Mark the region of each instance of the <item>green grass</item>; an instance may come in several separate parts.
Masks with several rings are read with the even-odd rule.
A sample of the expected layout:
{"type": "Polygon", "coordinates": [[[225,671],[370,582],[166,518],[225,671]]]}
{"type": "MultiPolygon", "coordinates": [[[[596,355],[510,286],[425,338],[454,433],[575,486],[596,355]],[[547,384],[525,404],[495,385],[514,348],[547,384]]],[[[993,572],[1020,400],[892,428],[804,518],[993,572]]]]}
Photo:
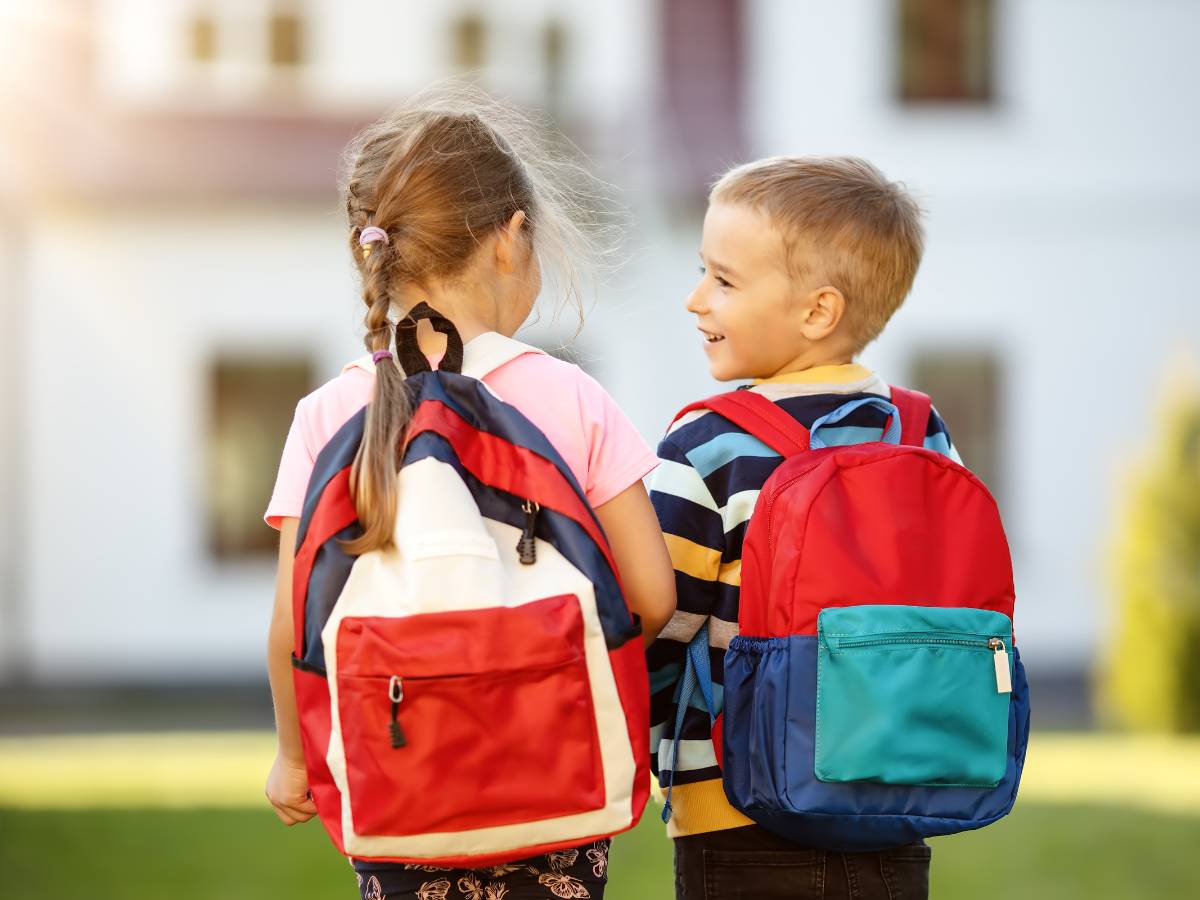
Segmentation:
{"type": "MultiPolygon", "coordinates": [[[[269,812],[246,809],[179,810],[155,808],[141,810],[112,808],[87,810],[0,809],[0,895],[13,898],[85,896],[92,900],[204,900],[354,898],[354,877],[315,822],[287,830],[269,812]]],[[[1191,858],[1200,843],[1200,817],[1131,811],[1115,807],[1021,804],[1011,817],[984,830],[934,841],[933,897],[978,900],[1165,897],[1178,898],[1200,896],[1200,877],[1191,858]]],[[[652,805],[636,830],[618,839],[613,852],[609,900],[667,900],[672,897],[670,847],[652,805]]]]}

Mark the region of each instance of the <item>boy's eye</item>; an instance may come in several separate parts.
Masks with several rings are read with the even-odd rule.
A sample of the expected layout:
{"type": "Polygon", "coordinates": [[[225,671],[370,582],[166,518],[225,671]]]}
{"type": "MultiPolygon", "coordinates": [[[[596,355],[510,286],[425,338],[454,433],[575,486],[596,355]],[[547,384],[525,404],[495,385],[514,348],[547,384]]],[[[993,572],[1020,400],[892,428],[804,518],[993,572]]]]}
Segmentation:
{"type": "MultiPolygon", "coordinates": [[[[732,285],[725,279],[719,276],[714,276],[714,280],[722,287],[731,287],[732,285]]],[[[698,267],[699,272],[703,275],[706,274],[707,269],[703,265],[698,267]]]]}

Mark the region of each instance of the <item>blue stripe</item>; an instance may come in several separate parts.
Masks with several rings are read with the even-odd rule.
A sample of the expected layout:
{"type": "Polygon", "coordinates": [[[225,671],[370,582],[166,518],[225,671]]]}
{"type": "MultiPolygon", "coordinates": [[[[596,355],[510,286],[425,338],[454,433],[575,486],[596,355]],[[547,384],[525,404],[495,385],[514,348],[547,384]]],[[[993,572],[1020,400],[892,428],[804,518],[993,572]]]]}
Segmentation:
{"type": "Polygon", "coordinates": [[[669,664],[663,668],[649,673],[649,681],[650,691],[652,695],[664,689],[664,688],[673,686],[683,667],[677,664],[669,664]]]}
{"type": "Polygon", "coordinates": [[[738,431],[718,435],[685,454],[688,460],[703,478],[732,461],[740,457],[780,458],[778,454],[757,438],[743,432],[738,431]]]}
{"type": "Polygon", "coordinates": [[[691,501],[663,491],[651,490],[650,499],[660,522],[678,523],[676,533],[681,537],[710,548],[718,549],[724,544],[725,536],[722,519],[718,512],[699,506],[691,501]]]}
{"type": "Polygon", "coordinates": [[[318,454],[307,487],[297,534],[296,550],[303,545],[313,514],[328,483],[341,471],[352,464],[365,429],[366,411],[365,406],[343,424],[318,454]]]}
{"type": "Polygon", "coordinates": [[[926,449],[934,451],[946,456],[951,456],[950,445],[946,432],[939,432],[932,434],[928,434],[924,439],[923,447],[926,449]]]}

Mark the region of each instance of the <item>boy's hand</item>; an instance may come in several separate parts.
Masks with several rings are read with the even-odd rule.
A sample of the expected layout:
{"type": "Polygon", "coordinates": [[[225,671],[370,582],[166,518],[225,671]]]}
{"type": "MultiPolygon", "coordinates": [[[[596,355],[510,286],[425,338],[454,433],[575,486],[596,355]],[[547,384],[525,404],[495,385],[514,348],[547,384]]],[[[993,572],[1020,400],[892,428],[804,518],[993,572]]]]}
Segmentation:
{"type": "Polygon", "coordinates": [[[317,810],[309,792],[309,785],[306,771],[303,762],[294,762],[277,755],[270,771],[265,790],[265,794],[281,821],[289,826],[304,822],[316,815],[317,810]]]}

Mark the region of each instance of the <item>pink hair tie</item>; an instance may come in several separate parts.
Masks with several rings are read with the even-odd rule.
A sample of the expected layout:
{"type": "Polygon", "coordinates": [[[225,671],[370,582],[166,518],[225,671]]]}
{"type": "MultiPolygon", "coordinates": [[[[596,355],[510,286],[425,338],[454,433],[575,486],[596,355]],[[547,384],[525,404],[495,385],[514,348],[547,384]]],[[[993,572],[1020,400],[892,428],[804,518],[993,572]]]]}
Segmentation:
{"type": "Polygon", "coordinates": [[[389,350],[378,350],[372,356],[373,363],[377,363],[381,360],[387,358],[393,358],[393,353],[389,350]]]}
{"type": "Polygon", "coordinates": [[[386,231],[380,227],[371,225],[361,230],[359,240],[360,245],[364,246],[375,241],[381,241],[386,244],[390,243],[390,239],[386,231]]]}

